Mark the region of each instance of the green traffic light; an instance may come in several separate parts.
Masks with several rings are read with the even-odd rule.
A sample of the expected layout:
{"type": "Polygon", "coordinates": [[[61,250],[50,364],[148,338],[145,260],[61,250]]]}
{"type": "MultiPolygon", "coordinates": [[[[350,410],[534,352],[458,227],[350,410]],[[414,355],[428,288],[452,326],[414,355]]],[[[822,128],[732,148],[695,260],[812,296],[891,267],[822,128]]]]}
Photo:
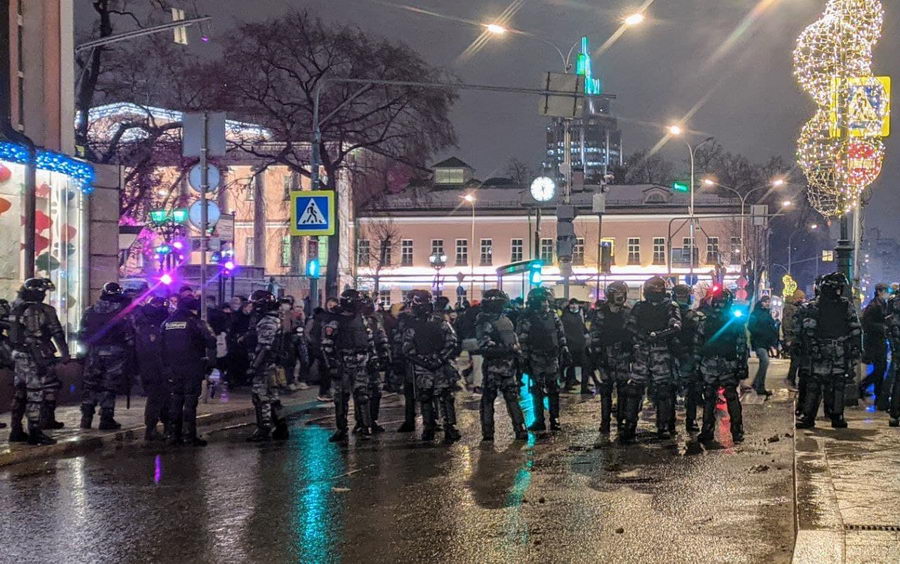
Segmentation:
{"type": "Polygon", "coordinates": [[[680,181],[676,181],[672,183],[672,190],[675,192],[687,193],[690,192],[690,185],[688,182],[680,181]]]}

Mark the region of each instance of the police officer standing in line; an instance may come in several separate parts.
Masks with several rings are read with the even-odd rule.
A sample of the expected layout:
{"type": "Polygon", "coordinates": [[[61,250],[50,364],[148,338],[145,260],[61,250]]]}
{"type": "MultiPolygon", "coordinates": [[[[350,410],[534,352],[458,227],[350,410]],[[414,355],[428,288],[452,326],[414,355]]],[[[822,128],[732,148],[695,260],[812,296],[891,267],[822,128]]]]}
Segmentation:
{"type": "MultiPolygon", "coordinates": [[[[700,315],[696,310],[691,309],[691,304],[693,293],[691,286],[684,284],[678,284],[673,287],[673,297],[680,310],[682,325],[681,331],[678,336],[679,351],[677,360],[678,372],[678,387],[683,391],[685,412],[685,428],[688,433],[696,432],[700,430],[696,422],[698,405],[702,400],[701,392],[703,385],[695,361],[696,334],[700,315]]],[[[674,409],[672,415],[673,419],[675,415],[674,409]]]]}
{"type": "Polygon", "coordinates": [[[55,440],[43,433],[43,429],[63,427],[55,419],[56,393],[60,386],[59,380],[51,369],[54,356],[54,346],[62,364],[68,363],[70,359],[64,332],[54,308],[48,304],[43,303],[47,292],[56,289],[49,279],[32,278],[25,281],[18,293],[18,300],[14,303],[9,316],[10,342],[15,369],[10,442],[27,442],[33,445],[55,444],[55,440]],[[22,429],[22,416],[28,420],[28,434],[22,429]]]}
{"type": "MultiPolygon", "coordinates": [[[[370,417],[370,430],[374,433],[384,432],[384,428],[378,424],[380,413],[380,405],[382,396],[381,389],[381,372],[387,370],[391,362],[391,349],[389,340],[380,317],[376,312],[374,303],[369,296],[364,296],[365,307],[364,314],[367,326],[373,338],[374,352],[370,357],[367,367],[368,375],[367,393],[368,397],[370,417]]],[[[356,427],[355,431],[360,430],[365,423],[357,408],[356,427]]]]}
{"type": "Polygon", "coordinates": [[[723,387],[730,421],[730,426],[733,442],[738,443],[743,441],[742,409],[738,392],[739,382],[748,377],[748,351],[744,324],[732,313],[733,295],[728,289],[714,287],[708,297],[708,304],[701,313],[692,316],[696,328],[694,332],[694,348],[695,362],[704,383],[704,408],[702,429],[697,439],[701,441],[713,441],[719,387],[723,387]]]}
{"type": "Polygon", "coordinates": [[[528,430],[535,431],[543,431],[547,429],[544,416],[544,396],[549,399],[550,431],[559,431],[560,401],[559,395],[560,359],[565,367],[571,362],[571,356],[569,352],[562,322],[556,312],[551,309],[553,295],[548,289],[538,287],[531,290],[527,297],[526,310],[519,319],[516,332],[522,349],[524,362],[523,369],[530,376],[530,391],[532,395],[535,420],[528,430]]]}
{"type": "Polygon", "coordinates": [[[439,313],[434,311],[434,306],[430,292],[423,290],[412,290],[410,294],[410,306],[413,318],[406,326],[403,336],[403,353],[411,363],[423,418],[423,426],[422,441],[430,441],[434,439],[437,426],[436,404],[443,413],[444,443],[449,444],[460,439],[460,434],[456,427],[456,417],[454,391],[456,384],[451,375],[457,373],[450,365],[457,348],[458,343],[455,332],[449,322],[439,313]]]}
{"type": "MultiPolygon", "coordinates": [[[[887,333],[891,348],[892,364],[894,367],[900,365],[900,296],[894,295],[888,303],[886,324],[887,328],[887,333]]],[[[900,375],[895,374],[892,380],[891,390],[883,390],[883,393],[890,393],[889,420],[889,427],[900,427],[900,375]]]]}
{"type": "Polygon", "coordinates": [[[286,420],[280,414],[280,403],[276,378],[276,368],[281,361],[279,348],[283,342],[278,301],[272,293],[265,290],[257,290],[252,293],[250,298],[256,317],[256,322],[251,328],[250,340],[252,357],[248,374],[251,378],[252,399],[256,415],[257,428],[247,441],[254,442],[264,441],[269,439],[284,440],[288,438],[289,434],[286,420]]]}
{"type": "Polygon", "coordinates": [[[503,397],[512,425],[516,440],[527,440],[527,433],[524,426],[524,417],[519,401],[519,389],[520,385],[517,368],[517,363],[521,356],[521,351],[513,323],[503,312],[509,300],[508,295],[499,289],[491,289],[484,293],[481,305],[481,312],[476,319],[477,352],[483,356],[483,379],[482,396],[480,402],[480,416],[483,441],[494,441],[494,403],[499,392],[503,397]]]}
{"type": "Polygon", "coordinates": [[[676,350],[676,338],[681,329],[681,318],[678,306],[667,298],[665,282],[661,277],[652,277],[643,286],[644,300],[634,306],[625,325],[632,335],[634,355],[631,381],[626,387],[625,433],[620,437],[623,442],[633,441],[645,387],[652,382],[653,386],[653,399],[656,406],[657,434],[660,439],[668,438],[676,431],[673,418],[675,407],[675,393],[674,354],[676,350]]]}
{"type": "Polygon", "coordinates": [[[809,356],[812,363],[810,380],[807,387],[802,416],[795,426],[802,429],[814,427],[819,404],[824,393],[824,403],[833,428],[846,428],[847,424],[843,415],[846,384],[855,372],[856,365],[861,356],[861,331],[859,319],[853,304],[846,296],[850,285],[843,273],[836,272],[827,275],[822,279],[819,295],[816,299],[798,310],[795,321],[795,330],[799,332],[795,344],[800,354],[809,356]]]}
{"type": "Polygon", "coordinates": [[[606,301],[599,301],[594,312],[590,330],[593,365],[599,369],[600,377],[599,393],[601,400],[601,418],[600,433],[610,434],[612,411],[612,397],[614,388],[618,390],[617,411],[616,419],[619,433],[623,433],[624,413],[626,388],[631,377],[632,346],[631,335],[626,329],[625,324],[631,310],[627,302],[628,285],[624,282],[617,281],[608,285],[606,292],[606,301]]]}
{"type": "Polygon", "coordinates": [[[415,432],[416,393],[413,369],[402,351],[404,335],[407,327],[414,317],[407,301],[403,310],[399,311],[393,343],[394,372],[399,382],[404,398],[404,421],[397,431],[402,432],[415,432]]]}
{"type": "MultiPolygon", "coordinates": [[[[14,372],[15,365],[12,359],[12,348],[9,341],[9,316],[11,309],[8,301],[4,299],[0,299],[0,368],[7,369],[14,372]]],[[[8,425],[4,422],[0,422],[0,429],[5,429],[8,425]]]]}
{"type": "Polygon", "coordinates": [[[193,446],[206,446],[207,442],[196,436],[196,417],[198,401],[208,362],[215,357],[216,338],[209,327],[200,317],[200,301],[192,296],[186,296],[179,299],[176,310],[163,322],[161,334],[161,350],[169,387],[167,442],[174,445],[187,444],[193,446]]]}
{"type": "Polygon", "coordinates": [[[145,441],[160,440],[164,438],[157,430],[157,425],[160,421],[167,428],[168,382],[164,374],[161,332],[162,325],[169,315],[167,298],[159,296],[152,296],[147,303],[134,309],[132,321],[134,328],[136,356],[142,387],[146,396],[144,415],[145,427],[145,441]]]}
{"type": "Polygon", "coordinates": [[[335,409],[336,431],[329,440],[333,442],[342,442],[347,440],[349,400],[352,393],[354,399],[355,408],[361,421],[359,433],[364,438],[368,438],[371,434],[372,421],[368,403],[368,366],[370,357],[374,347],[373,339],[363,315],[366,306],[363,295],[355,289],[347,289],[341,295],[337,314],[323,325],[322,350],[326,361],[327,369],[331,372],[335,409]]]}
{"type": "Polygon", "coordinates": [[[84,372],[81,411],[81,428],[90,430],[96,406],[100,407],[100,421],[98,430],[115,430],[121,428],[120,424],[114,420],[115,398],[133,354],[133,328],[127,313],[128,300],[124,295],[122,286],[115,282],[108,282],[103,286],[99,300],[85,311],[82,322],[82,340],[87,347],[87,360],[84,372]]]}

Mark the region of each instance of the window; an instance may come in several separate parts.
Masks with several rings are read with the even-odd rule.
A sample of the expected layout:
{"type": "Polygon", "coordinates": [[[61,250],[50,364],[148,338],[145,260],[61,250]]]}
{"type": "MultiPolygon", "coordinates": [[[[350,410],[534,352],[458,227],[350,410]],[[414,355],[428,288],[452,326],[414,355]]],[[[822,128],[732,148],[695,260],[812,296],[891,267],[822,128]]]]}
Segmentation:
{"type": "Polygon", "coordinates": [[[243,263],[247,265],[255,265],[255,237],[247,237],[245,240],[244,255],[244,259],[243,263]]]}
{"type": "Polygon", "coordinates": [[[665,254],[666,252],[666,243],[665,238],[661,237],[653,237],[653,265],[662,265],[666,264],[665,254]]]}
{"type": "Polygon", "coordinates": [[[248,181],[245,187],[245,201],[255,201],[255,193],[257,185],[257,177],[253,175],[248,181]]]}
{"type": "Polygon", "coordinates": [[[291,236],[283,236],[281,243],[281,267],[289,267],[291,264],[291,236]]]}
{"type": "Polygon", "coordinates": [[[380,267],[389,266],[393,263],[392,258],[392,254],[393,246],[392,241],[386,240],[381,242],[377,259],[380,267]]]}
{"type": "Polygon", "coordinates": [[[445,254],[444,249],[444,241],[441,239],[436,239],[431,241],[431,256],[436,256],[445,254]]]}
{"type": "Polygon", "coordinates": [[[511,262],[519,262],[523,260],[523,239],[511,239],[511,262]]]}
{"type": "MultiPolygon", "coordinates": [[[[687,264],[691,262],[696,265],[699,257],[698,252],[696,245],[693,248],[693,253],[691,250],[691,237],[684,237],[682,244],[682,257],[680,262],[687,264]]],[[[696,244],[696,238],[695,241],[696,244]]]]}
{"type": "Polygon", "coordinates": [[[434,170],[435,174],[434,178],[435,184],[464,184],[466,180],[465,177],[465,169],[461,168],[439,168],[434,170]]]}
{"type": "Polygon", "coordinates": [[[290,200],[291,192],[297,188],[295,188],[296,182],[295,184],[296,177],[295,173],[291,172],[283,177],[283,200],[287,201],[290,200]]]}
{"type": "Polygon", "coordinates": [[[368,266],[370,259],[370,242],[365,239],[360,239],[357,243],[357,258],[356,262],[357,266],[368,266]]]}
{"type": "Polygon", "coordinates": [[[732,265],[736,265],[741,263],[741,241],[740,237],[731,237],[730,239],[731,253],[730,251],[731,263],[732,265]]]}
{"type": "Polygon", "coordinates": [[[468,239],[456,239],[456,266],[465,266],[468,262],[468,239]]]}
{"type": "Polygon", "coordinates": [[[407,303],[408,301],[408,294],[409,294],[411,290],[401,290],[401,302],[403,303],[407,303]]]}
{"type": "Polygon", "coordinates": [[[401,240],[401,266],[413,266],[413,240],[407,240],[401,240]]]}
{"type": "Polygon", "coordinates": [[[707,242],[707,247],[706,264],[714,265],[719,264],[719,237],[708,237],[707,242]]]}
{"type": "Polygon", "coordinates": [[[492,265],[492,239],[481,239],[480,244],[480,265],[484,266],[488,266],[492,265]]]}
{"type": "Polygon", "coordinates": [[[540,260],[546,265],[552,264],[554,256],[554,240],[550,238],[542,238],[540,246],[540,260]]]}
{"type": "Polygon", "coordinates": [[[631,237],[627,239],[628,263],[630,265],[640,265],[641,261],[640,256],[640,237],[631,237]]]}
{"type": "Polygon", "coordinates": [[[378,301],[383,307],[387,309],[391,306],[391,290],[380,290],[378,294],[378,301]]]}
{"type": "Polygon", "coordinates": [[[575,265],[584,265],[585,242],[584,238],[576,238],[574,248],[573,247],[572,264],[575,265]]]}
{"type": "Polygon", "coordinates": [[[606,243],[610,246],[611,265],[616,263],[615,257],[616,255],[615,238],[605,237],[601,239],[601,243],[606,243]]]}

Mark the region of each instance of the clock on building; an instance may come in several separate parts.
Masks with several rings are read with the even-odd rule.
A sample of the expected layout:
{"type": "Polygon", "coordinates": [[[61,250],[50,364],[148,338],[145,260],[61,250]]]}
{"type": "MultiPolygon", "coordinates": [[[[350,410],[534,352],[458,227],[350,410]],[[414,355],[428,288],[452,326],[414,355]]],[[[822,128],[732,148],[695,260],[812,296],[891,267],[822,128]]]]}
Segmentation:
{"type": "Polygon", "coordinates": [[[556,186],[554,180],[548,177],[543,176],[535,179],[532,183],[530,189],[531,195],[536,201],[543,202],[549,201],[554,197],[556,186]]]}

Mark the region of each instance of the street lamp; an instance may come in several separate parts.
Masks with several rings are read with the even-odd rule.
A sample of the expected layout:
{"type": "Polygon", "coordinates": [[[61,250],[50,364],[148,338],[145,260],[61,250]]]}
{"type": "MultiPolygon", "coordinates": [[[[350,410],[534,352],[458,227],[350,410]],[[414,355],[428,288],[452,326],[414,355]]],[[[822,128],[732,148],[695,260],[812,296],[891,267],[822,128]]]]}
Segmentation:
{"type": "Polygon", "coordinates": [[[639,12],[630,15],[623,19],[623,23],[628,26],[633,26],[641,24],[645,21],[645,17],[643,13],[639,12]]]}
{"type": "MultiPolygon", "coordinates": [[[[713,141],[715,137],[708,137],[698,144],[692,145],[687,139],[683,139],[689,150],[690,160],[690,203],[689,207],[690,225],[690,274],[693,275],[694,267],[695,227],[694,200],[695,187],[695,151],[700,147],[709,142],[713,141]]],[[[667,129],[670,135],[676,137],[680,137],[685,133],[683,128],[677,124],[673,124],[667,129]]]]}
{"type": "Polygon", "coordinates": [[[440,270],[446,265],[447,259],[446,254],[437,251],[428,258],[431,265],[435,270],[435,297],[441,297],[441,283],[440,270]]]}
{"type": "Polygon", "coordinates": [[[508,31],[505,27],[498,24],[492,23],[485,26],[488,32],[495,35],[503,35],[508,31]]]}
{"type": "Polygon", "coordinates": [[[474,279],[475,245],[475,209],[476,199],[472,192],[461,197],[463,200],[471,205],[471,241],[470,274],[470,294],[469,299],[474,301],[474,279]]]}

